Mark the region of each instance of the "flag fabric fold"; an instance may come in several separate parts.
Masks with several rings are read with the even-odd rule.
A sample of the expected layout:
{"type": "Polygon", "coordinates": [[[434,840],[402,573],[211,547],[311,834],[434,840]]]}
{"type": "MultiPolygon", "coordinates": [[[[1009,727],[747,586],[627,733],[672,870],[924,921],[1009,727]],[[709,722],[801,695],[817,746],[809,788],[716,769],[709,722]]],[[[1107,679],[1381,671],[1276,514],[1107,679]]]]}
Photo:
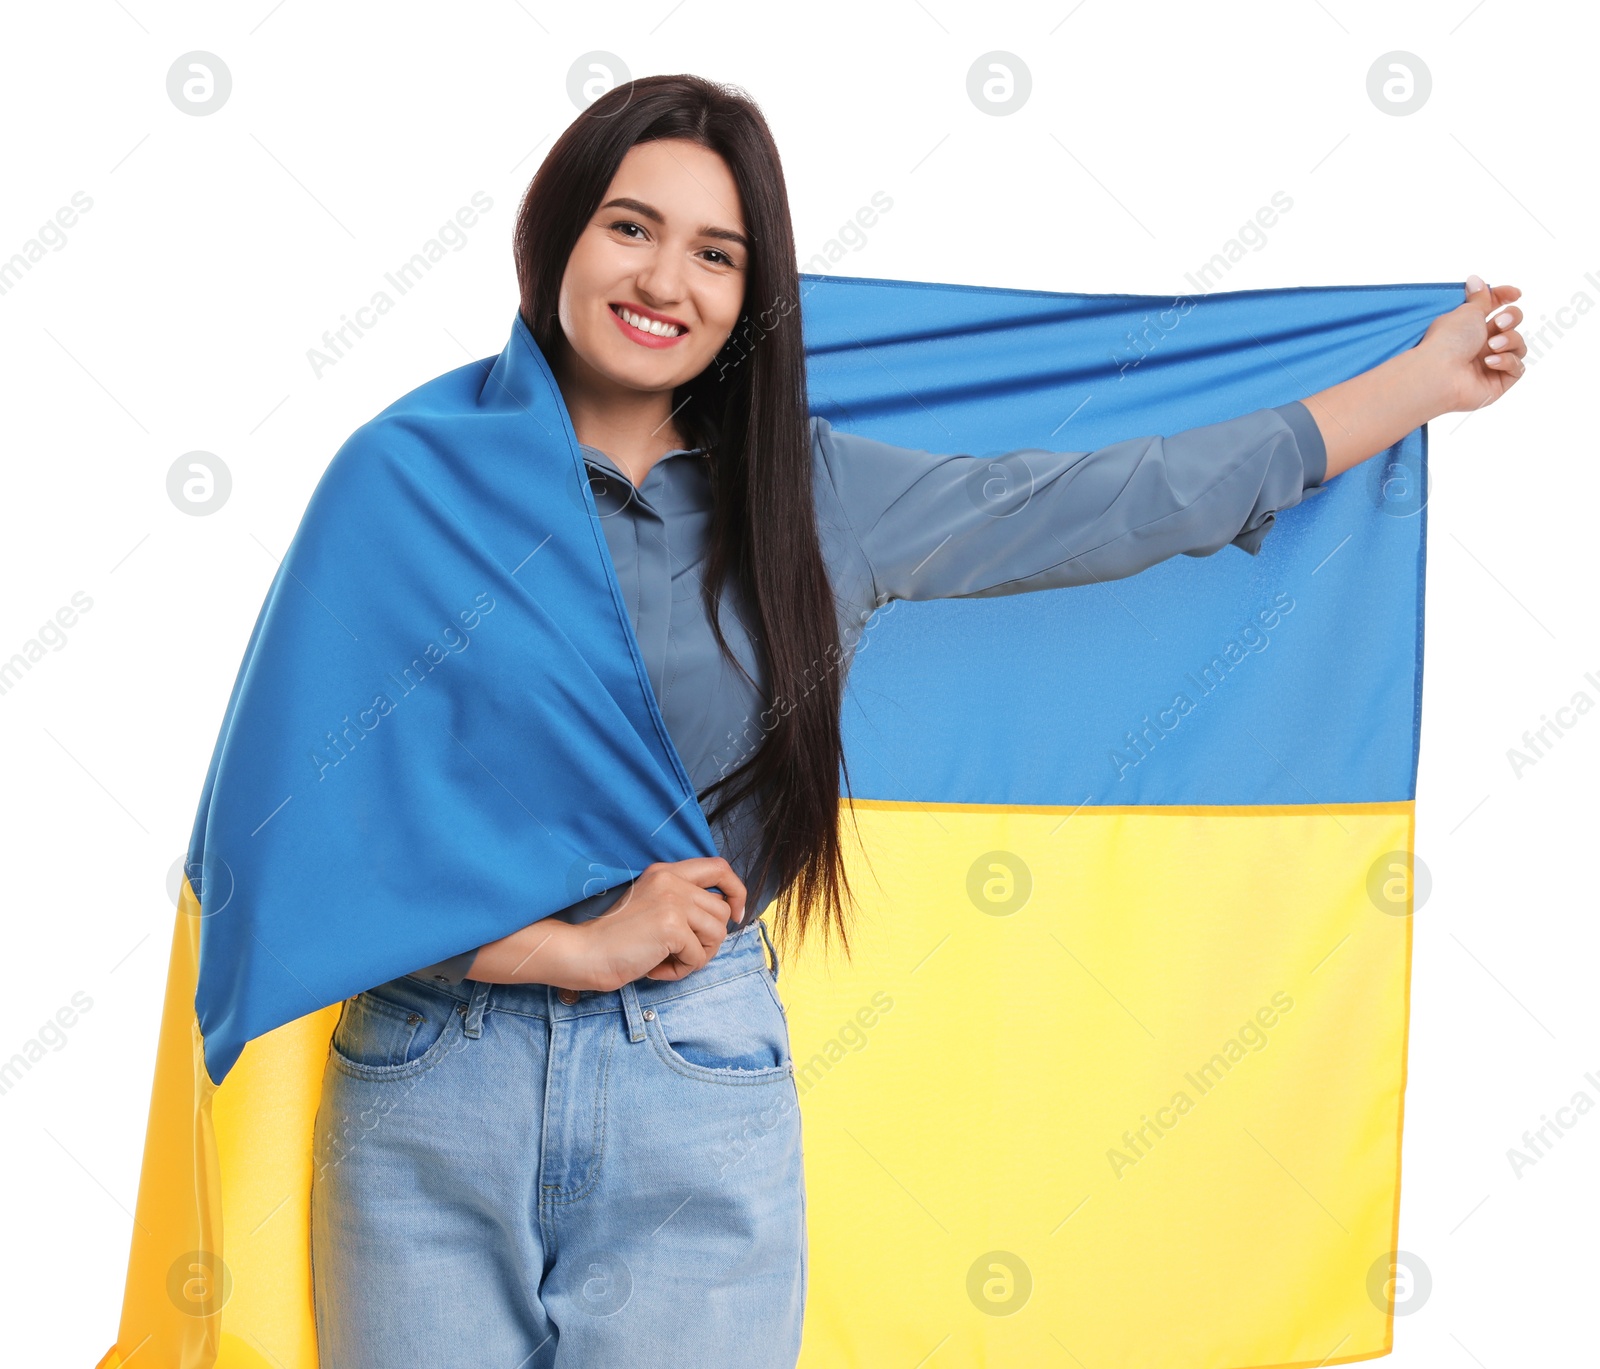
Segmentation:
{"type": "MultiPolygon", "coordinates": [[[[1055,1362],[1063,1347],[1089,1365],[1253,1366],[1350,1362],[1390,1348],[1410,943],[1409,867],[1419,726],[1426,501],[1425,429],[1281,514],[1258,552],[1175,558],[1123,581],[1000,598],[888,604],[865,626],[847,688],[843,726],[862,845],[851,857],[863,928],[851,963],[808,950],[783,966],[805,1133],[811,1262],[804,1364],[1055,1362]]],[[[174,932],[121,1325],[102,1365],[317,1366],[308,1263],[311,1137],[327,1045],[344,999],[623,882],[649,862],[715,854],[713,839],[654,699],[603,539],[569,418],[548,365],[519,316],[502,353],[429,380],[357,430],[330,462],[266,596],[226,710],[194,826],[174,932]]],[[[811,408],[839,428],[930,451],[1088,450],[1131,435],[1175,431],[1306,396],[1404,350],[1463,295],[1459,284],[1318,288],[1186,297],[1099,296],[802,276],[811,408]]]]}

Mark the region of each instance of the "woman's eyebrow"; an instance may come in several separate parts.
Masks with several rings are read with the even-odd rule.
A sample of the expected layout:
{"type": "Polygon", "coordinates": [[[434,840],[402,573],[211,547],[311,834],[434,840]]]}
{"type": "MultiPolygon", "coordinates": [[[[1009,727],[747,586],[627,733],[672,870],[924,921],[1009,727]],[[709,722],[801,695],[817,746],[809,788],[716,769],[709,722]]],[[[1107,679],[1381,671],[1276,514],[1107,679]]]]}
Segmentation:
{"type": "MultiPolygon", "coordinates": [[[[599,208],[604,209],[615,207],[626,208],[659,224],[665,224],[664,216],[655,208],[641,201],[627,197],[619,197],[606,202],[599,208]]],[[[711,225],[701,225],[697,231],[697,235],[735,242],[748,249],[749,245],[744,235],[736,231],[711,225]]]]}

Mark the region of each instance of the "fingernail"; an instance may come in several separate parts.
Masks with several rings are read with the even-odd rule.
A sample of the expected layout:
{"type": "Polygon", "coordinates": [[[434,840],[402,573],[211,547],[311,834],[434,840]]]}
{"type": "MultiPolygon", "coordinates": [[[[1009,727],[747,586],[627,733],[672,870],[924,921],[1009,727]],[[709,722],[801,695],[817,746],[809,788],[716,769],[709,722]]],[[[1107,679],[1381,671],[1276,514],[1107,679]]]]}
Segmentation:
{"type": "Polygon", "coordinates": [[[1467,277],[1465,282],[1467,294],[1471,295],[1482,291],[1485,287],[1484,281],[1476,275],[1472,274],[1467,277]]]}
{"type": "Polygon", "coordinates": [[[1490,348],[1498,350],[1509,345],[1509,340],[1503,333],[1490,339],[1488,344],[1490,348]]]}

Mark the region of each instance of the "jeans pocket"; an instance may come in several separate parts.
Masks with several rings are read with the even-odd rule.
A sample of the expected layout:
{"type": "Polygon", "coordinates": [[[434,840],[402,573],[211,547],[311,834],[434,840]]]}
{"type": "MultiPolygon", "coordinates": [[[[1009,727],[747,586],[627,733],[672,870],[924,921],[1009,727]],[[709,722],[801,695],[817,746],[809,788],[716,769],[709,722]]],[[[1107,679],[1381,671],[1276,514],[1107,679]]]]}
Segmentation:
{"type": "Polygon", "coordinates": [[[410,1077],[427,1069],[447,1048],[458,1027],[464,1005],[453,996],[437,992],[404,976],[347,999],[330,1041],[330,1058],[349,1074],[366,1079],[410,1077]]]}
{"type": "Polygon", "coordinates": [[[648,1037],[665,1062],[679,1073],[714,1082],[747,1084],[792,1078],[793,1068],[786,1017],[770,983],[770,973],[763,963],[754,968],[699,989],[664,998],[651,997],[646,1001],[648,1037]]]}

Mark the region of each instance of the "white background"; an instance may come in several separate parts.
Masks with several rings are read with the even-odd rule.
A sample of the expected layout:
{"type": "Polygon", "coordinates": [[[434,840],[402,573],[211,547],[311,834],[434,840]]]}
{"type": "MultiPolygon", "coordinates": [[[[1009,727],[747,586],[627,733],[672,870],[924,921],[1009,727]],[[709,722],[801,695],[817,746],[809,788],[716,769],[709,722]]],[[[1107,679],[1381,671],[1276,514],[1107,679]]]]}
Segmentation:
{"type": "MultiPolygon", "coordinates": [[[[81,991],[93,1005],[0,1101],[6,1179],[2,1358],[88,1368],[115,1338],[173,917],[168,875],[186,845],[221,714],[262,596],[322,468],[348,432],[417,383],[503,346],[517,305],[509,237],[518,200],[546,148],[573,116],[567,72],[593,49],[619,54],[633,75],[686,70],[740,84],[764,107],[783,153],[803,263],[880,190],[894,203],[836,273],[1060,290],[1171,295],[1279,190],[1294,204],[1219,288],[1461,280],[1470,272],[1523,287],[1529,336],[1578,294],[1600,303],[1593,141],[1596,21],[1577,6],[1448,3],[1061,4],[628,2],[582,7],[524,0],[457,5],[104,3],[10,8],[0,58],[5,154],[0,260],[25,246],[80,191],[94,203],[0,300],[5,452],[0,658],[9,657],[80,590],[94,605],[0,702],[8,990],[0,999],[0,1060],[17,1051],[81,991]],[[306,355],[478,190],[494,201],[466,241],[319,379],[306,355]],[[168,467],[195,448],[219,454],[233,475],[230,501],[212,517],[186,516],[166,495],[168,467]],[[221,110],[195,118],[167,97],[167,69],[193,49],[221,56],[234,84],[221,110]],[[1426,105],[1398,118],[1368,99],[1367,70],[1393,49],[1417,54],[1433,76],[1426,105]],[[997,48],[1020,56],[1033,80],[1023,108],[996,118],[968,99],[968,68],[997,48]]],[[[1580,690],[1600,702],[1595,596],[1592,390],[1600,312],[1546,338],[1526,379],[1493,408],[1435,421],[1418,849],[1433,886],[1417,917],[1400,1243],[1432,1271],[1432,1296],[1397,1324],[1397,1366],[1593,1364],[1598,1114],[1590,1113],[1517,1178],[1506,1152],[1581,1089],[1600,1103],[1597,1022],[1593,799],[1583,788],[1600,746],[1600,715],[1592,711],[1518,778],[1506,751],[1580,690]]]]}

